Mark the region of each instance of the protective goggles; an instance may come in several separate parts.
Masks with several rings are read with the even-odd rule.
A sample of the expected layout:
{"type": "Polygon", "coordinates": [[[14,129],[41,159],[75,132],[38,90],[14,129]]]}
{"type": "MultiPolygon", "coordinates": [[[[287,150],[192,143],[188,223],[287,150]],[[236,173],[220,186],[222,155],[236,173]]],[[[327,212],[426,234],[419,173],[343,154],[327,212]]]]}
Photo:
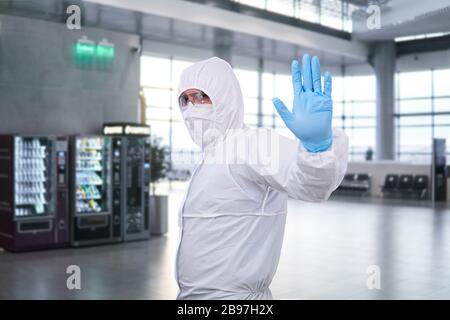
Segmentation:
{"type": "Polygon", "coordinates": [[[210,98],[203,91],[199,90],[197,90],[193,91],[189,90],[187,91],[182,93],[179,98],[179,105],[181,108],[185,108],[188,104],[190,102],[193,104],[202,104],[206,103],[206,100],[210,98]]]}

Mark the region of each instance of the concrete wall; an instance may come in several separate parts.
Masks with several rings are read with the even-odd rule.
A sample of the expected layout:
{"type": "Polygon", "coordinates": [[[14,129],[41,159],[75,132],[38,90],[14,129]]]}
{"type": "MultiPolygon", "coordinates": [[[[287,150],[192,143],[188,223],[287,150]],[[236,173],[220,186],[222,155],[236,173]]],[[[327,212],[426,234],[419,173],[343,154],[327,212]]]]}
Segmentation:
{"type": "Polygon", "coordinates": [[[138,109],[137,105],[140,79],[140,64],[139,53],[131,49],[139,46],[139,36],[83,27],[81,30],[68,30],[64,24],[26,18],[0,15],[0,133],[57,134],[100,133],[104,122],[111,121],[138,121],[138,109]],[[72,54],[73,43],[83,35],[97,42],[105,38],[116,46],[116,55],[112,69],[108,71],[98,71],[93,68],[82,70],[76,66],[72,54]]]}

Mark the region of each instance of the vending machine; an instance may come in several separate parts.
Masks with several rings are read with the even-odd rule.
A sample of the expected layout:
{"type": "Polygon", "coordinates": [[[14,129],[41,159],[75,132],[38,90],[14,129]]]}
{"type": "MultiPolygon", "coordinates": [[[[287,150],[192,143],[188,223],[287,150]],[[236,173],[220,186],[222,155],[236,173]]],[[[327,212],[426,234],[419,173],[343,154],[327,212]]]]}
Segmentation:
{"type": "Polygon", "coordinates": [[[68,157],[68,139],[64,137],[13,135],[0,135],[0,247],[13,251],[31,250],[64,247],[69,245],[68,179],[67,161],[68,157]]]}
{"type": "Polygon", "coordinates": [[[120,221],[113,218],[112,214],[111,189],[111,138],[102,136],[76,136],[71,138],[71,151],[72,155],[71,168],[71,246],[82,246],[111,243],[120,241],[120,237],[113,233],[115,226],[119,225],[120,221]]]}
{"type": "Polygon", "coordinates": [[[151,129],[147,126],[138,124],[122,123],[116,123],[112,124],[105,124],[104,129],[105,135],[112,135],[112,140],[113,150],[112,154],[113,188],[113,215],[118,220],[120,216],[121,228],[114,231],[120,233],[124,241],[141,240],[148,239],[150,235],[149,226],[150,213],[149,204],[150,172],[150,160],[151,155],[149,134],[151,129]]]}

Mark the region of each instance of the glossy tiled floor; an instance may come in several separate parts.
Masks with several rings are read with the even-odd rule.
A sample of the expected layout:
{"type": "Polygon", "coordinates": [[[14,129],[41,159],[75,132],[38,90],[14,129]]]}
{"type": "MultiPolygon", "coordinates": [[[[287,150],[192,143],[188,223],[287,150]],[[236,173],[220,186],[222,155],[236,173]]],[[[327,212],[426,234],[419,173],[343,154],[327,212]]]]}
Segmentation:
{"type": "MultiPolygon", "coordinates": [[[[290,201],[284,244],[279,267],[271,287],[275,299],[450,299],[450,210],[420,206],[405,206],[399,203],[363,203],[333,200],[326,203],[318,204],[290,201]],[[372,265],[379,266],[381,290],[369,290],[366,284],[369,275],[366,270],[372,265]]],[[[17,254],[0,253],[0,298],[6,299],[171,299],[175,298],[177,289],[174,279],[174,261],[176,245],[178,239],[176,213],[181,196],[180,192],[171,192],[170,223],[170,232],[165,236],[142,242],[77,249],[69,249],[17,254]],[[81,269],[81,290],[68,290],[66,286],[66,267],[73,264],[79,265],[81,269]]]]}

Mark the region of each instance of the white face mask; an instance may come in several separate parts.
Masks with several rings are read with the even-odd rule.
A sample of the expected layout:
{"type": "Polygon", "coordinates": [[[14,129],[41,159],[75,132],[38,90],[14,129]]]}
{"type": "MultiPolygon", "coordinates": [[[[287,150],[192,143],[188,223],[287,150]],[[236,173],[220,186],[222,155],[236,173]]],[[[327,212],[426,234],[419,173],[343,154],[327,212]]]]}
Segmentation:
{"type": "Polygon", "coordinates": [[[214,106],[210,104],[198,104],[194,105],[190,104],[182,111],[182,115],[185,122],[190,135],[194,142],[203,150],[208,146],[215,142],[221,133],[217,127],[216,110],[214,106]]]}

